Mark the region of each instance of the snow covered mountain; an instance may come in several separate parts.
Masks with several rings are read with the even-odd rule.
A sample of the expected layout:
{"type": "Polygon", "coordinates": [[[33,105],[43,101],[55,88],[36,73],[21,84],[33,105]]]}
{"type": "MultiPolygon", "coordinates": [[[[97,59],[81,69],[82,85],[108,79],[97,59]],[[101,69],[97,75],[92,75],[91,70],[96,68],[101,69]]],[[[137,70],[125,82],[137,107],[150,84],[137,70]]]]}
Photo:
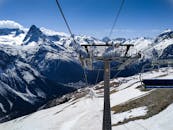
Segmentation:
{"type": "Polygon", "coordinates": [[[63,95],[64,94],[74,91],[74,89],[67,86],[56,83],[51,81],[42,75],[30,65],[23,61],[18,59],[19,57],[12,55],[9,54],[1,50],[0,53],[1,57],[0,62],[0,106],[1,109],[0,114],[0,122],[6,121],[6,120],[20,116],[31,112],[35,111],[38,107],[54,97],[63,95]]]}
{"type": "MultiPolygon", "coordinates": [[[[81,44],[102,43],[106,40],[113,41],[114,43],[131,44],[135,45],[134,49],[130,51],[131,55],[140,51],[141,51],[143,56],[142,58],[127,67],[119,73],[119,76],[127,76],[135,74],[141,71],[142,67],[145,63],[150,63],[153,57],[159,57],[160,59],[167,58],[171,58],[173,41],[172,34],[173,32],[169,30],[169,31],[164,32],[155,38],[145,38],[129,39],[119,38],[112,40],[108,38],[103,39],[103,41],[89,36],[74,36],[77,42],[77,46],[73,41],[68,34],[57,32],[43,28],[39,28],[33,25],[28,29],[17,23],[13,21],[0,21],[0,57],[1,55],[0,64],[0,122],[8,120],[34,111],[49,100],[55,98],[53,97],[58,97],[75,90],[70,84],[74,84],[79,88],[76,84],[81,84],[85,81],[83,69],[78,59],[78,53],[85,50],[80,46],[81,44]]],[[[97,75],[97,71],[91,71],[87,70],[86,73],[88,76],[88,83],[95,83],[97,75]]],[[[100,54],[104,52],[113,52],[114,48],[103,49],[94,48],[95,54],[100,54]]],[[[98,79],[98,81],[102,81],[102,71],[98,79]]],[[[113,76],[116,72],[113,72],[112,75],[113,76]]]]}

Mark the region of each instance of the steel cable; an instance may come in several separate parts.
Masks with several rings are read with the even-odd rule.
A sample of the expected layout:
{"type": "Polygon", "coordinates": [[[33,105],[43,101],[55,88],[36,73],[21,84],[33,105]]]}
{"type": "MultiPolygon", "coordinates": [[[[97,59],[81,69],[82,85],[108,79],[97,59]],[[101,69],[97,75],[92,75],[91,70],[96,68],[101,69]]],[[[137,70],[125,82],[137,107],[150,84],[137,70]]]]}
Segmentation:
{"type": "Polygon", "coordinates": [[[119,17],[122,10],[123,6],[125,2],[125,0],[122,0],[121,3],[120,7],[117,13],[114,21],[112,27],[108,36],[110,38],[112,34],[114,29],[119,17]]]}

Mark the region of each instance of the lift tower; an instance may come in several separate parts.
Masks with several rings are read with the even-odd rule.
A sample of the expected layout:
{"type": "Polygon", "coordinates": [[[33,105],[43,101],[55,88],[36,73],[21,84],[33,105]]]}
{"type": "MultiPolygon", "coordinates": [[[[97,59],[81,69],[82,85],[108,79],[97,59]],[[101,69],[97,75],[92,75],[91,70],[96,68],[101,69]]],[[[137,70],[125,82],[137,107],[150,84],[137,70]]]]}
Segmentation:
{"type": "MultiPolygon", "coordinates": [[[[107,44],[96,44],[88,45],[90,44],[80,45],[83,46],[88,54],[88,55],[89,56],[85,57],[80,56],[80,59],[82,63],[86,62],[91,61],[90,59],[98,61],[102,61],[104,64],[104,100],[103,115],[103,119],[102,130],[112,130],[111,117],[110,100],[110,71],[111,73],[110,63],[113,61],[115,61],[122,64],[120,66],[124,65],[128,65],[133,62],[137,59],[141,57],[141,55],[139,53],[136,55],[132,57],[133,56],[128,56],[129,49],[135,45],[129,44],[120,44],[117,46],[118,45],[109,44],[105,43],[107,44]],[[106,56],[95,56],[89,52],[89,47],[95,47],[97,46],[113,47],[117,48],[121,46],[126,48],[124,54],[120,56],[110,56],[112,55],[106,56]]],[[[122,67],[121,68],[122,70],[122,67]]]]}

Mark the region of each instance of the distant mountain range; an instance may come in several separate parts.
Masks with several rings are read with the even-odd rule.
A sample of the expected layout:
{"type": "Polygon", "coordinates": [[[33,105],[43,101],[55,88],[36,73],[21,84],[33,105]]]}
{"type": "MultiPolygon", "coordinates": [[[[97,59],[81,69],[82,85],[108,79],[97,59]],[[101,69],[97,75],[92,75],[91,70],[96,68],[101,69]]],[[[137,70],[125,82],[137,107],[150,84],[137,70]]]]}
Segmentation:
{"type": "MultiPolygon", "coordinates": [[[[150,63],[153,58],[158,58],[163,59],[172,58],[173,52],[172,50],[173,46],[173,31],[169,30],[165,31],[155,38],[145,38],[127,39],[123,38],[111,39],[105,37],[102,41],[93,37],[87,36],[75,36],[75,40],[77,41],[77,46],[73,41],[68,34],[62,33],[57,32],[43,28],[39,28],[34,25],[32,25],[28,30],[21,25],[13,21],[0,21],[0,93],[0,122],[1,122],[35,111],[39,107],[49,100],[54,98],[76,90],[79,87],[77,83],[85,82],[84,73],[83,68],[78,60],[79,52],[84,52],[85,50],[79,45],[84,44],[103,43],[108,41],[116,43],[127,44],[133,44],[135,45],[133,49],[130,53],[133,54],[140,51],[142,53],[143,57],[127,67],[119,73],[119,76],[127,76],[135,74],[141,71],[143,64],[150,63]],[[73,83],[77,86],[72,87],[67,84],[73,83]]],[[[92,71],[86,70],[86,74],[88,75],[88,83],[95,83],[97,71],[92,71]]],[[[114,52],[114,48],[109,48],[101,50],[98,48],[94,48],[94,53],[97,54],[114,52]]],[[[97,81],[102,80],[102,71],[97,81]]],[[[102,65],[101,63],[96,63],[95,66],[102,65]]],[[[118,71],[112,72],[112,76],[117,72],[118,71]]],[[[116,64],[113,63],[112,66],[116,64]]]]}

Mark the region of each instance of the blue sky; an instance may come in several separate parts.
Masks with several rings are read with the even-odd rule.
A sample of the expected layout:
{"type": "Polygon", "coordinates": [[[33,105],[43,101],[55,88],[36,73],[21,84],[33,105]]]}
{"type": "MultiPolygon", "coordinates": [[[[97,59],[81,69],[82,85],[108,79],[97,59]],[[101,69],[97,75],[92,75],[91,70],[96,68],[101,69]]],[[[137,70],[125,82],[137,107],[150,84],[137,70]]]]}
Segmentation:
{"type": "MultiPolygon", "coordinates": [[[[169,28],[173,30],[173,0],[125,0],[125,4],[122,11],[115,28],[112,38],[122,37],[131,38],[139,37],[143,36],[148,37],[152,37],[157,35],[164,30],[169,28]]],[[[108,35],[119,6],[121,1],[122,0],[59,0],[72,29],[73,33],[78,34],[82,34],[91,35],[96,37],[101,38],[108,35]]],[[[0,20],[13,20],[21,24],[26,27],[30,27],[30,25],[34,24],[39,27],[44,27],[58,31],[63,32],[67,32],[66,27],[58,10],[56,5],[55,0],[0,0],[0,20]]]]}

